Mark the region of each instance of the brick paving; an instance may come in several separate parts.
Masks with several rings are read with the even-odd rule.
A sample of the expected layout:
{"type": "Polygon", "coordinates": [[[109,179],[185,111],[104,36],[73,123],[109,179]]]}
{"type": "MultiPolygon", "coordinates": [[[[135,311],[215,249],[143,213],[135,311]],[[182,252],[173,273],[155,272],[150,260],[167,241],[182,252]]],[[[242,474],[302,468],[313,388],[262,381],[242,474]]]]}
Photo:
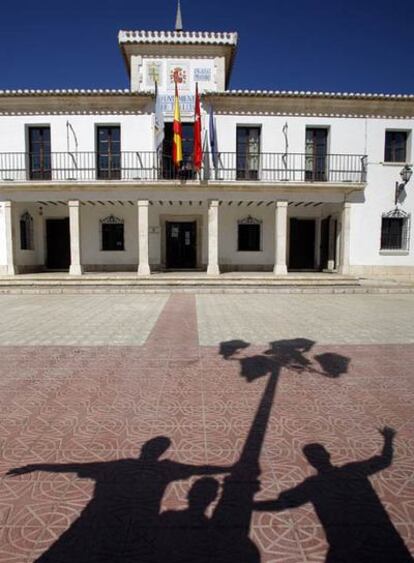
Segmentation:
{"type": "MultiPolygon", "coordinates": [[[[113,330],[122,345],[110,345],[111,321],[107,316],[104,339],[92,324],[83,343],[73,346],[62,327],[57,338],[39,345],[21,345],[32,326],[19,325],[14,344],[0,346],[0,523],[0,562],[201,562],[242,563],[411,561],[414,553],[414,347],[407,318],[412,302],[396,295],[392,301],[346,301],[324,299],[323,316],[331,308],[331,316],[354,336],[321,326],[324,316],[316,323],[299,321],[294,332],[294,313],[302,302],[307,314],[317,303],[313,294],[303,301],[290,301],[292,318],[271,326],[273,312],[289,308],[274,296],[265,296],[199,296],[178,294],[150,302],[151,296],[115,296],[113,330]],[[370,341],[366,326],[370,317],[375,337],[370,341]],[[394,309],[392,332],[386,326],[394,309]],[[129,346],[124,331],[135,334],[129,346]],[[391,333],[393,344],[384,344],[391,333]],[[256,309],[260,304],[261,324],[256,309]],[[211,326],[214,315],[219,321],[211,326]]],[[[71,307],[85,303],[86,317],[105,301],[78,296],[71,307]]],[[[26,316],[26,302],[18,296],[12,307],[26,316]]],[[[74,334],[75,320],[70,317],[61,322],[74,334]]]]}

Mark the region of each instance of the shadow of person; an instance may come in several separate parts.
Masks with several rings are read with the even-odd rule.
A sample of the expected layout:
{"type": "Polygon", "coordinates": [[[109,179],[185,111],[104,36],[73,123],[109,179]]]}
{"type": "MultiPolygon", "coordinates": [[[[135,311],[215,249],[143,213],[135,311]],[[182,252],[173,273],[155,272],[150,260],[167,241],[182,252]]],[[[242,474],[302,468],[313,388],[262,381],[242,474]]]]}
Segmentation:
{"type": "MultiPolygon", "coordinates": [[[[334,377],[330,371],[316,369],[313,360],[308,356],[316,342],[305,338],[273,341],[265,352],[249,356],[245,353],[250,344],[240,340],[235,340],[221,343],[220,352],[224,359],[231,361],[238,361],[240,365],[240,375],[250,384],[261,378],[268,378],[238,461],[224,481],[222,494],[210,522],[214,526],[219,546],[214,559],[215,563],[231,563],[238,561],[245,563],[260,563],[260,552],[250,537],[250,527],[255,493],[260,489],[260,458],[266,432],[276,395],[277,385],[282,369],[300,373],[315,373],[328,377],[334,377]]],[[[336,368],[336,377],[347,371],[349,359],[338,355],[338,364],[341,369],[336,368]]],[[[331,364],[325,363],[325,368],[330,369],[331,364]]]]}
{"type": "Polygon", "coordinates": [[[307,503],[312,503],[325,532],[329,547],[326,559],[326,563],[401,563],[414,561],[394,526],[370,482],[368,477],[390,466],[393,458],[393,438],[395,434],[393,429],[386,427],[379,431],[384,437],[383,452],[364,461],[352,462],[339,467],[332,465],[330,455],[323,445],[315,443],[304,446],[303,451],[309,463],[316,469],[317,473],[290,490],[281,493],[277,500],[254,502],[254,511],[278,511],[298,507],[307,503]]]}
{"type": "Polygon", "coordinates": [[[229,468],[206,465],[202,466],[193,466],[166,459],[160,459],[170,446],[170,438],[160,436],[147,441],[142,447],[140,456],[136,459],[128,458],[104,462],[56,464],[36,464],[10,470],[7,475],[20,475],[37,471],[60,473],[76,473],[78,477],[95,480],[94,496],[78,517],[50,548],[35,561],[39,563],[84,563],[93,563],[138,561],[142,562],[153,561],[158,517],[162,498],[169,483],[196,475],[206,475],[227,472],[229,468]]]}
{"type": "Polygon", "coordinates": [[[157,563],[209,563],[215,561],[217,547],[217,543],[211,521],[206,514],[207,509],[216,498],[219,490],[219,484],[216,479],[209,477],[203,477],[195,482],[188,493],[188,508],[181,511],[169,511],[162,513],[159,519],[160,532],[157,541],[157,563]]]}

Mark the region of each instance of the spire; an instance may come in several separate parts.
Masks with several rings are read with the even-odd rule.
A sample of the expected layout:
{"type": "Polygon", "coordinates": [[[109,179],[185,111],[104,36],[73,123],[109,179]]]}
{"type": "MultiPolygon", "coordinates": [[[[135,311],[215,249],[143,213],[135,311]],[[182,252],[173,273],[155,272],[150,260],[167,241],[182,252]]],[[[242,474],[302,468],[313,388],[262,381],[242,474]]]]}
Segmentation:
{"type": "Polygon", "coordinates": [[[181,9],[180,0],[178,0],[177,7],[176,20],[175,27],[175,31],[179,32],[183,31],[182,17],[181,13],[181,9]]]}

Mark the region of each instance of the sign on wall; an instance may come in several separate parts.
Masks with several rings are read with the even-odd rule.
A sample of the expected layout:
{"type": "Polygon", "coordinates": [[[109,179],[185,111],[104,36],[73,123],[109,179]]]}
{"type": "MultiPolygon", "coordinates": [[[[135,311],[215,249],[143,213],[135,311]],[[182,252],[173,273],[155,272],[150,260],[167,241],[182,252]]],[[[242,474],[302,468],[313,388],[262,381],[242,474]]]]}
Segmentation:
{"type": "Polygon", "coordinates": [[[203,68],[194,68],[194,75],[193,77],[195,82],[200,82],[211,81],[211,68],[205,67],[203,68]]]}

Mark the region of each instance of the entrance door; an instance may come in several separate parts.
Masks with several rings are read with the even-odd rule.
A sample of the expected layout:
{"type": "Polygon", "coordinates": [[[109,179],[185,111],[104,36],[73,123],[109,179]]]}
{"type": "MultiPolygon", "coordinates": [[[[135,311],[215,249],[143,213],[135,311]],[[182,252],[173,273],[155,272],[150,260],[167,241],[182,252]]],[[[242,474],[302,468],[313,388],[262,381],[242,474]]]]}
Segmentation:
{"type": "Polygon", "coordinates": [[[69,218],[63,219],[47,219],[46,224],[47,250],[47,268],[59,270],[64,269],[69,269],[70,263],[70,241],[69,218]]]}
{"type": "Polygon", "coordinates": [[[167,268],[186,269],[196,268],[196,221],[192,222],[166,222],[166,264],[167,268]]]}
{"type": "Polygon", "coordinates": [[[290,237],[289,260],[289,268],[299,270],[314,269],[315,243],[315,220],[292,219],[290,221],[290,237]]]}

